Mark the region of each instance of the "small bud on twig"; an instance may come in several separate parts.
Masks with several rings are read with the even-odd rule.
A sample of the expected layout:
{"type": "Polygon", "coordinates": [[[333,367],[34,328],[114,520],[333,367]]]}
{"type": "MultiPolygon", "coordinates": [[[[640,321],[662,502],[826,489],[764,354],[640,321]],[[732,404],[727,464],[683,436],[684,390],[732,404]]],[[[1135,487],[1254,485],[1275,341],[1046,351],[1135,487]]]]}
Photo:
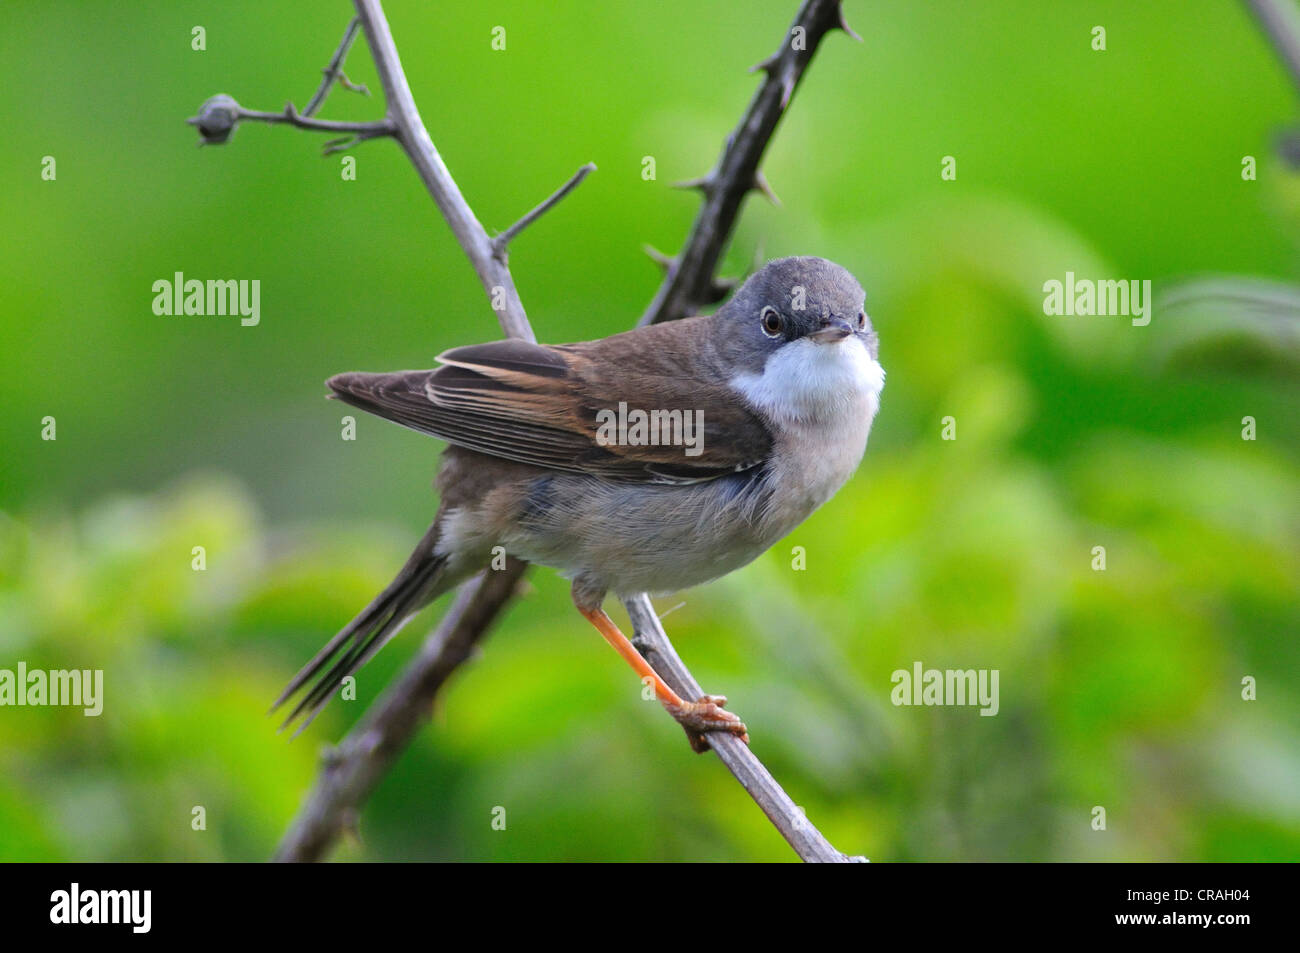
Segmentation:
{"type": "Polygon", "coordinates": [[[234,99],[226,94],[219,94],[211,97],[202,104],[196,116],[189,118],[186,122],[197,127],[202,138],[199,145],[212,144],[223,144],[229,140],[242,114],[242,109],[234,99]]]}

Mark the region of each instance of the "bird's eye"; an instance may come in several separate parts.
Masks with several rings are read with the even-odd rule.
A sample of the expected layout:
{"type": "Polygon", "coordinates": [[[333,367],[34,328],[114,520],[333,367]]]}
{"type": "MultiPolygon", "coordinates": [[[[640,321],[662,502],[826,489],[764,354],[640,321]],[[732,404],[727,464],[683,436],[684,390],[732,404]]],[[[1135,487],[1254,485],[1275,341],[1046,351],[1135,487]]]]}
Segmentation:
{"type": "Polygon", "coordinates": [[[866,316],[864,311],[861,311],[857,317],[857,330],[861,331],[865,328],[866,320],[866,316]]]}
{"type": "Polygon", "coordinates": [[[760,317],[761,325],[764,333],[770,337],[776,337],[782,332],[783,322],[780,314],[773,308],[769,306],[763,308],[760,317]]]}

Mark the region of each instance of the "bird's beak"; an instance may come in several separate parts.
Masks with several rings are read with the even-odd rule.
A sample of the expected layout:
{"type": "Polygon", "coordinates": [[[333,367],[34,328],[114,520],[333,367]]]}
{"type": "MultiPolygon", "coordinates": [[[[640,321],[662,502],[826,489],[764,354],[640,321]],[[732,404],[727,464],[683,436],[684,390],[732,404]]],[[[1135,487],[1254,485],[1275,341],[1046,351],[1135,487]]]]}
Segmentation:
{"type": "Polygon", "coordinates": [[[819,344],[830,344],[838,342],[852,335],[854,331],[847,321],[837,318],[823,320],[823,327],[807,336],[819,344]]]}

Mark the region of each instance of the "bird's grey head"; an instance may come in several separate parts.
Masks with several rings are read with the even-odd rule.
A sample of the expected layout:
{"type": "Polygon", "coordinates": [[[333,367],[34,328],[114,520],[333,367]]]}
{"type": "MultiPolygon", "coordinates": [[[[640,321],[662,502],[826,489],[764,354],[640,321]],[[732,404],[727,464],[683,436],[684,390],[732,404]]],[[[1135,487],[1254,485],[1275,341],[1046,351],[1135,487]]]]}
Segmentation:
{"type": "Polygon", "coordinates": [[[773,353],[796,341],[814,342],[820,345],[847,344],[851,337],[865,347],[873,362],[878,356],[878,337],[865,310],[865,292],[852,274],[841,266],[820,257],[791,257],[773,260],[748,279],[715,317],[726,323],[724,350],[729,351],[737,364],[758,372],[773,353]]]}
{"type": "Polygon", "coordinates": [[[772,261],[749,279],[714,317],[720,322],[713,344],[732,373],[729,383],[771,418],[789,421],[852,418],[869,424],[877,409],[885,374],[878,361],[878,337],[865,310],[863,289],[849,271],[831,262],[818,257],[795,257],[772,261]]]}

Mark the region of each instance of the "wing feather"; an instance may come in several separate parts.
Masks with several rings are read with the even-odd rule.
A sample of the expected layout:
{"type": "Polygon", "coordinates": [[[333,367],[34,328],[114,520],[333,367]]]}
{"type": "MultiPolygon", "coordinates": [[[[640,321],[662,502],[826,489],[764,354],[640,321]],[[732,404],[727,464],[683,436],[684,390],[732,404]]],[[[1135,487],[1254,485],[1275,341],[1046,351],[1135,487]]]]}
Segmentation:
{"type": "Polygon", "coordinates": [[[727,388],[688,373],[692,365],[666,359],[653,337],[663,332],[656,326],[589,343],[549,347],[513,339],[453,349],[439,356],[440,367],[433,370],[339,374],[327,382],[336,397],[359,408],[466,449],[550,469],[594,475],[622,482],[685,483],[711,479],[761,464],[772,449],[767,424],[727,388]],[[698,455],[688,456],[681,445],[625,445],[598,441],[598,411],[617,411],[621,400],[626,407],[648,410],[704,410],[703,441],[698,455]],[[629,363],[630,349],[637,349],[638,360],[629,363]]]}

